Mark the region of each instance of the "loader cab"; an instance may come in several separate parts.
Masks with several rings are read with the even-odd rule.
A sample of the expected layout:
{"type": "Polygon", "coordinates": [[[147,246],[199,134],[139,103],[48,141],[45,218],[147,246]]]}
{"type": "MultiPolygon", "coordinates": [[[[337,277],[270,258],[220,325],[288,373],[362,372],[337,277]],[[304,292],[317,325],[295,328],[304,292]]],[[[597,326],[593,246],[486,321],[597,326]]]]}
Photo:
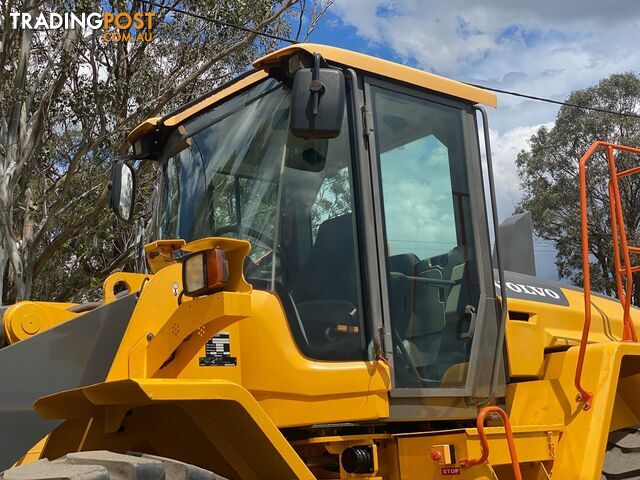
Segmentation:
{"type": "MultiPolygon", "coordinates": [[[[500,313],[494,290],[474,102],[445,95],[323,58],[323,67],[342,71],[346,95],[342,101],[341,127],[329,136],[291,130],[295,75],[311,65],[313,56],[298,52],[296,59],[278,57],[259,67],[268,73],[209,107],[190,115],[166,132],[157,156],[160,163],[157,211],[154,219],[156,239],[181,238],[187,241],[209,236],[226,236],[250,240],[253,249],[245,264],[245,276],[254,288],[277,295],[301,355],[322,362],[371,361],[385,357],[393,368],[392,414],[400,419],[415,417],[417,408],[425,408],[431,397],[481,398],[489,389],[500,313]]],[[[330,88],[321,95],[333,95],[330,88]]]]}

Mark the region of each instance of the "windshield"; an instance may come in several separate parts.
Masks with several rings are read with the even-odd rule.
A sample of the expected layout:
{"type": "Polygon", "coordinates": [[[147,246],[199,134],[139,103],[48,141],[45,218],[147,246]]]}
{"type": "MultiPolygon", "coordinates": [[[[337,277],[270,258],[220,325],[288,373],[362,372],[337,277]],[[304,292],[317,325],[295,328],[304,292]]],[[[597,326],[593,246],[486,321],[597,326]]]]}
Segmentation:
{"type": "Polygon", "coordinates": [[[245,239],[251,242],[252,250],[245,266],[245,276],[254,288],[276,292],[282,301],[292,332],[302,352],[313,358],[332,360],[359,359],[363,356],[360,280],[353,193],[352,154],[347,114],[340,136],[330,140],[306,140],[295,137],[289,133],[290,90],[276,79],[267,79],[182,125],[171,134],[164,147],[156,222],[157,239],[182,238],[188,242],[199,238],[221,236],[245,239]]]}
{"type": "Polygon", "coordinates": [[[173,133],[166,146],[162,170],[161,204],[158,213],[158,238],[182,238],[189,241],[208,236],[229,236],[252,240],[254,258],[273,247],[279,176],[288,135],[288,93],[275,81],[267,81],[183,125],[173,133]]]}

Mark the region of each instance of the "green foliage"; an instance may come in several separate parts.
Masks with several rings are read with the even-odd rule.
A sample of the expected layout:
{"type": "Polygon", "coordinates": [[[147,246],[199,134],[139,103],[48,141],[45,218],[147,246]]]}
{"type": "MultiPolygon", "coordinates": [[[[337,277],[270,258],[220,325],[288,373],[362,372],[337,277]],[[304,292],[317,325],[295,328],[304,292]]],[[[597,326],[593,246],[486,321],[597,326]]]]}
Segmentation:
{"type": "MultiPolygon", "coordinates": [[[[640,147],[640,119],[562,106],[552,128],[541,127],[529,140],[530,150],[520,152],[516,160],[523,196],[519,209],[531,211],[536,235],[553,243],[557,250],[556,263],[560,277],[579,285],[583,283],[580,235],[580,217],[578,161],[594,141],[599,140],[636,147],[640,147]]],[[[592,289],[610,295],[616,295],[608,194],[608,167],[604,151],[593,156],[588,165],[588,203],[592,289]]],[[[640,109],[640,77],[632,73],[611,75],[595,86],[573,92],[568,99],[570,103],[622,112],[638,114],[640,109]]],[[[640,177],[633,176],[620,180],[621,197],[630,244],[640,244],[640,177]]],[[[640,159],[626,154],[615,156],[619,171],[640,163],[640,159]]],[[[640,304],[639,289],[635,290],[633,298],[636,305],[640,304]]]]}
{"type": "MultiPolygon", "coordinates": [[[[132,226],[118,222],[105,207],[108,199],[107,183],[113,158],[128,151],[126,133],[147,117],[160,116],[200,96],[245,70],[250,61],[275,48],[275,41],[192,17],[169,12],[136,1],[108,0],[109,9],[115,12],[156,11],[152,42],[116,43],[103,41],[101,34],[85,36],[74,30],[25,31],[11,29],[9,11],[62,11],[60,1],[10,0],[1,3],[0,36],[3,48],[0,57],[0,290],[2,302],[9,303],[22,298],[58,300],[91,299],[99,293],[96,289],[110,272],[119,268],[132,269],[132,254],[140,226],[146,219],[147,203],[155,186],[155,165],[149,162],[138,163],[138,222],[132,226]]],[[[289,34],[291,17],[300,13],[289,9],[296,1],[256,0],[249,2],[238,0],[184,0],[179,7],[192,12],[284,36],[289,34]]],[[[63,8],[77,13],[99,11],[105,3],[101,0],[65,0],[63,8]]]]}

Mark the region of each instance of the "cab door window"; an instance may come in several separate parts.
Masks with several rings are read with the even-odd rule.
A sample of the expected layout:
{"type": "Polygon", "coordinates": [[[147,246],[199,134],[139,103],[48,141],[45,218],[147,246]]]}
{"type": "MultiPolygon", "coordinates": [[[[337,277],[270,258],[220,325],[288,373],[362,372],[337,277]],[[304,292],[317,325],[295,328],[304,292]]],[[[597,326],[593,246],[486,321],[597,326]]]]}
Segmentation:
{"type": "Polygon", "coordinates": [[[371,87],[384,216],[389,301],[395,365],[396,387],[464,387],[471,344],[470,329],[479,300],[479,290],[465,155],[463,145],[461,111],[456,108],[378,87],[371,87]]]}

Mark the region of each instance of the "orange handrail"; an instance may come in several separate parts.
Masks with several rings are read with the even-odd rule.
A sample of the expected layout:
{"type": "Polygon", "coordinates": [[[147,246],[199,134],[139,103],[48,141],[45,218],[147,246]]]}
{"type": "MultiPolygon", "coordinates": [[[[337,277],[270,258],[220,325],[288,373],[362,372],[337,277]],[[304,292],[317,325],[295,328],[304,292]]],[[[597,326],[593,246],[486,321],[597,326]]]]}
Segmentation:
{"type": "Polygon", "coordinates": [[[574,382],[578,393],[576,400],[584,402],[583,409],[588,410],[591,406],[593,395],[582,386],[581,381],[583,367],[591,321],[590,274],[587,203],[587,174],[586,163],[599,148],[606,148],[609,171],[609,180],[608,189],[613,241],[616,282],[618,293],[623,309],[623,341],[638,341],[630,313],[631,297],[633,286],[633,272],[640,271],[640,266],[631,266],[631,253],[640,253],[640,248],[628,245],[618,181],[622,177],[640,173],[640,167],[634,167],[621,172],[617,171],[614,153],[617,150],[640,155],[640,149],[596,140],[589,148],[581,158],[579,163],[582,259],[583,263],[585,316],[578,357],[574,382]],[[626,281],[624,285],[622,279],[623,275],[626,281]]]}
{"type": "Polygon", "coordinates": [[[489,453],[489,448],[484,425],[485,420],[488,414],[495,413],[499,415],[503,423],[511,459],[513,474],[515,480],[522,480],[522,477],[515,447],[515,444],[509,419],[506,413],[502,408],[495,406],[489,406],[482,408],[477,418],[476,424],[480,440],[482,451],[481,457],[474,459],[462,459],[460,462],[460,468],[468,468],[482,464],[487,461],[489,453]]]}

